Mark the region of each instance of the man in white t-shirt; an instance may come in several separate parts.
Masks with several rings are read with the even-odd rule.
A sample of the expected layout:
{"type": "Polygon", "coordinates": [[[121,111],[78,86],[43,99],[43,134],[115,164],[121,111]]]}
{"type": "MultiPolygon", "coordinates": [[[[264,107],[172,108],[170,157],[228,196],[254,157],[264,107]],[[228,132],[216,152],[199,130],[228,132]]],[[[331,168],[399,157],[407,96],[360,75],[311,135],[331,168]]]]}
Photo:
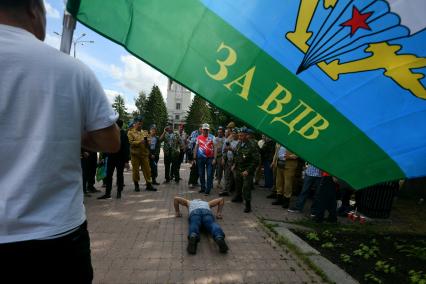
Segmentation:
{"type": "Polygon", "coordinates": [[[78,61],[44,44],[46,18],[43,0],[0,0],[0,180],[0,262],[2,283],[91,283],[93,276],[90,255],[90,243],[83,200],[80,147],[92,151],[117,152],[120,146],[119,130],[115,123],[117,118],[100,85],[91,71],[78,61]]]}
{"type": "Polygon", "coordinates": [[[210,233],[217,244],[221,253],[227,253],[228,247],[225,241],[225,235],[219,224],[216,222],[211,209],[212,208],[217,206],[216,219],[222,219],[222,209],[224,205],[224,198],[218,198],[208,202],[199,199],[189,200],[179,197],[175,197],[174,199],[175,217],[181,217],[182,215],[179,209],[179,205],[187,207],[188,211],[189,230],[188,237],[188,245],[187,250],[189,254],[196,254],[197,244],[200,239],[200,229],[203,227],[210,233]]]}

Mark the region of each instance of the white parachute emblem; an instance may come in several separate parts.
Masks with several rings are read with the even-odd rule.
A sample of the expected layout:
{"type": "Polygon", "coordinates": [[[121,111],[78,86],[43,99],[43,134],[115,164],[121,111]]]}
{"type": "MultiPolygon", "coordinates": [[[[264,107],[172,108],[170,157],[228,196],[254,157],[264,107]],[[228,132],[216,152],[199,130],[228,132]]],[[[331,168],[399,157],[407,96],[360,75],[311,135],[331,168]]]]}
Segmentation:
{"type": "Polygon", "coordinates": [[[426,25],[425,17],[421,15],[421,20],[407,20],[406,15],[406,7],[400,3],[417,2],[419,11],[423,13],[426,7],[426,0],[412,0],[408,1],[388,0],[339,0],[335,6],[331,9],[324,9],[322,5],[319,5],[310,26],[310,31],[314,33],[308,43],[309,47],[297,71],[299,73],[318,63],[335,59],[368,44],[390,41],[410,36],[410,35],[423,29],[426,25]],[[319,18],[324,19],[319,22],[319,18]]]}

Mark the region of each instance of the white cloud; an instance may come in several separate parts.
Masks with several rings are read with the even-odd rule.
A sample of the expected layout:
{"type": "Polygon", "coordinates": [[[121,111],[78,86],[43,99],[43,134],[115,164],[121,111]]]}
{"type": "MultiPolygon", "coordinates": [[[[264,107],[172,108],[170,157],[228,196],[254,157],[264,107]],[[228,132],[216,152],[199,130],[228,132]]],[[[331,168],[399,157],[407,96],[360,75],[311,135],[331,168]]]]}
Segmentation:
{"type": "Polygon", "coordinates": [[[44,1],[45,7],[46,9],[47,17],[59,19],[60,17],[60,12],[56,9],[49,3],[45,0],[44,1]]]}
{"type": "Polygon", "coordinates": [[[119,91],[104,89],[106,90],[104,90],[107,97],[110,103],[113,103],[114,99],[117,95],[121,95],[124,96],[122,93],[118,92],[119,91]]]}
{"type": "Polygon", "coordinates": [[[167,77],[162,74],[140,60],[135,57],[131,55],[123,55],[120,59],[124,66],[120,67],[114,65],[110,66],[110,72],[113,77],[118,81],[118,85],[123,88],[130,90],[136,94],[140,91],[143,91],[149,94],[151,90],[153,85],[156,84],[160,89],[164,98],[166,98],[167,94],[167,83],[168,81],[167,77]]]}
{"type": "Polygon", "coordinates": [[[56,35],[52,35],[47,33],[44,42],[49,45],[59,50],[60,46],[61,37],[60,39],[60,37],[56,35]]]}
{"type": "Polygon", "coordinates": [[[121,95],[124,98],[125,104],[126,107],[128,112],[131,113],[137,109],[134,103],[133,98],[129,99],[129,97],[122,93],[118,91],[106,89],[104,91],[108,99],[111,104],[113,103],[115,98],[117,95],[121,95]]]}
{"type": "MultiPolygon", "coordinates": [[[[80,48],[79,50],[77,47],[76,52],[76,57],[83,62],[93,70],[101,71],[102,72],[107,73],[110,77],[111,75],[111,65],[109,65],[100,60],[88,53],[87,53],[80,48]]],[[[74,53],[73,49],[71,49],[71,55],[74,53]]]]}

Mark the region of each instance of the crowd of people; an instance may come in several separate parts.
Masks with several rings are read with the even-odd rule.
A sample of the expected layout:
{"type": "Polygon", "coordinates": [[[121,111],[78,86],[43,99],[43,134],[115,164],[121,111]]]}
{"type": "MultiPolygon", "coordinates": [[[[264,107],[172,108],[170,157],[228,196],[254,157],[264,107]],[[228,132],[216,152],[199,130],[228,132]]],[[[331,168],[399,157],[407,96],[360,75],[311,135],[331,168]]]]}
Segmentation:
{"type": "MultiPolygon", "coordinates": [[[[209,197],[212,192],[215,179],[219,197],[231,196],[231,202],[244,203],[244,212],[248,213],[252,211],[251,193],[256,184],[270,192],[267,198],[273,199],[270,205],[281,206],[291,213],[302,213],[307,199],[311,196],[313,200],[309,215],[316,221],[323,222],[324,212],[328,211],[327,222],[337,222],[336,199],[336,190],[339,186],[339,182],[311,164],[306,163],[288,149],[263,134],[258,141],[254,131],[244,126],[238,128],[232,121],[225,128],[220,126],[214,132],[206,122],[188,136],[182,124],[176,131],[170,124],[158,136],[156,125],[151,125],[148,131],[142,129],[144,116],[138,116],[129,123],[127,132],[120,129],[121,142],[120,152],[113,154],[101,154],[98,161],[103,164],[107,157],[107,175],[104,180],[105,193],[97,199],[111,199],[112,175],[117,170],[117,198],[121,198],[123,187],[123,171],[130,168],[129,161],[131,161],[134,191],[139,192],[140,171],[142,171],[147,191],[157,191],[154,185],[158,185],[158,165],[161,147],[163,147],[165,174],[163,183],[181,182],[180,171],[182,163],[190,163],[188,186],[192,188],[199,186],[199,193],[209,197]],[[292,196],[295,197],[292,206],[290,202],[292,196]]],[[[86,196],[98,190],[93,186],[96,169],[96,153],[82,151],[83,186],[86,196]]],[[[347,199],[340,209],[344,214],[349,207],[347,199]]],[[[122,122],[118,120],[117,124],[122,129],[122,122]]]]}
{"type": "Polygon", "coordinates": [[[0,190],[0,263],[3,270],[2,279],[7,283],[91,283],[93,276],[90,249],[90,240],[83,201],[84,196],[96,191],[95,184],[96,167],[98,163],[106,163],[105,192],[99,199],[110,199],[113,186],[113,174],[116,170],[117,198],[121,198],[124,185],[123,173],[131,161],[134,191],[140,192],[140,169],[143,174],[147,191],[156,191],[155,185],[159,185],[158,168],[161,143],[163,147],[165,172],[164,183],[181,182],[180,167],[184,160],[190,162],[189,187],[201,186],[198,193],[211,196],[215,177],[221,198],[210,201],[175,199],[176,217],[181,216],[179,205],[188,207],[190,219],[188,253],[195,253],[201,225],[208,227],[221,252],[225,254],[228,249],[224,239],[225,234],[215,221],[211,208],[217,206],[216,217],[221,219],[225,196],[232,196],[232,202],[244,203],[244,213],[252,212],[252,191],[263,175],[264,187],[271,191],[268,197],[276,199],[271,204],[281,206],[292,212],[301,212],[312,189],[316,191],[311,213],[319,223],[324,219],[324,212],[328,210],[328,221],[336,222],[336,179],[310,165],[304,171],[303,187],[294,206],[290,206],[290,199],[300,183],[304,162],[292,152],[264,136],[257,142],[255,132],[245,127],[238,128],[232,121],[224,128],[219,127],[214,136],[209,124],[205,123],[188,136],[182,126],[176,131],[168,125],[159,136],[155,125],[149,125],[149,131],[143,130],[143,117],[137,117],[129,124],[126,132],[107,98],[102,87],[90,69],[80,62],[43,43],[46,33],[46,11],[43,0],[0,0],[0,6],[0,103],[0,127],[2,134],[0,138],[0,190]]]}

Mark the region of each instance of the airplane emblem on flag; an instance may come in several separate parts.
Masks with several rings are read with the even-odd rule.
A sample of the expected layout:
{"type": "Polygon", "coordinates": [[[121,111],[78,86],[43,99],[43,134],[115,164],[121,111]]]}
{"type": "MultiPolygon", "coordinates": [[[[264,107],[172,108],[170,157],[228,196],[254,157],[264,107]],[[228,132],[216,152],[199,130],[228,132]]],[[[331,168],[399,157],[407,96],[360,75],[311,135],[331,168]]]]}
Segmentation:
{"type": "Polygon", "coordinates": [[[426,88],[422,80],[425,76],[425,71],[420,69],[426,67],[426,58],[415,54],[402,52],[403,46],[400,39],[408,39],[416,33],[426,31],[426,25],[422,22],[420,28],[415,30],[402,24],[400,15],[391,10],[390,0],[300,0],[298,14],[294,30],[284,36],[303,53],[304,57],[296,72],[298,74],[314,66],[318,67],[336,82],[342,75],[373,70],[384,70],[383,75],[391,79],[400,87],[408,91],[417,98],[426,99],[426,88]]]}

